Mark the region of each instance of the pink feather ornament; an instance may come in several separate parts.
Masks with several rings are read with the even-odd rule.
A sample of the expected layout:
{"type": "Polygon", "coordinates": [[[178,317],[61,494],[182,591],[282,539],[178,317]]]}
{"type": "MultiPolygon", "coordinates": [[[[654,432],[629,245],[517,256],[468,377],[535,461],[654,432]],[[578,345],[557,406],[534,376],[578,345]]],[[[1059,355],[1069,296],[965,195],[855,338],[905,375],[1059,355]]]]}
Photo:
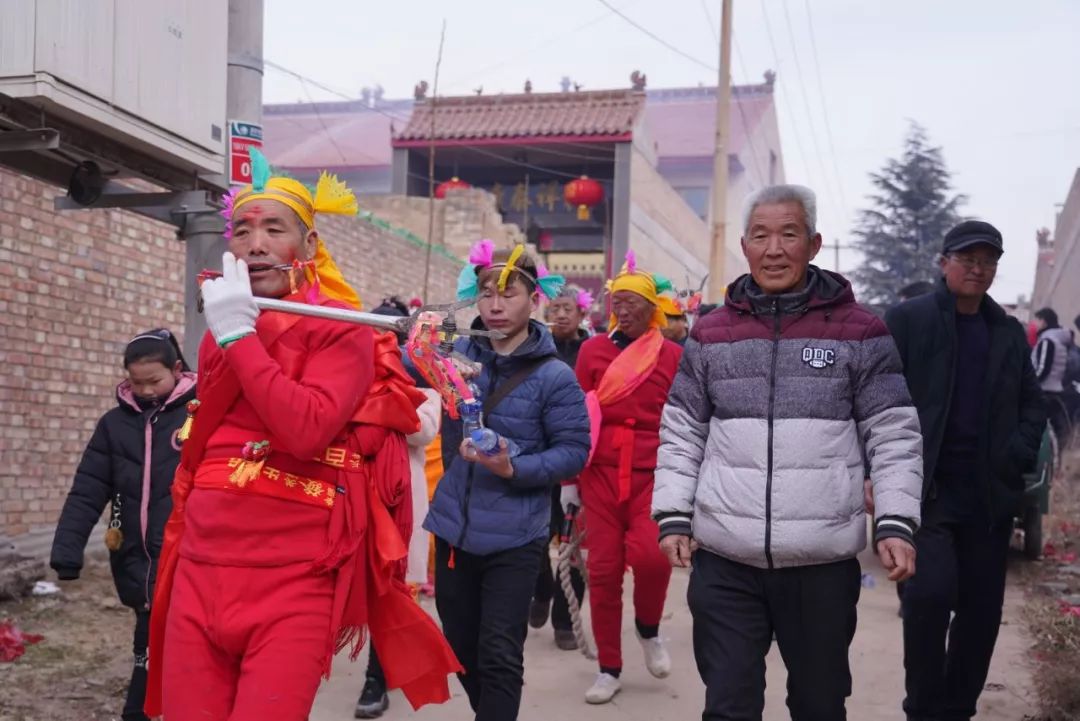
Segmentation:
{"type": "Polygon", "coordinates": [[[469,264],[484,268],[491,267],[495,248],[494,242],[489,239],[484,239],[477,242],[470,251],[468,258],[469,264]]]}
{"type": "Polygon", "coordinates": [[[633,250],[628,250],[626,256],[626,269],[629,274],[634,274],[637,270],[636,255],[633,250]]]}
{"type": "Polygon", "coordinates": [[[235,199],[242,188],[238,186],[231,189],[222,196],[222,203],[223,207],[220,213],[226,221],[223,236],[226,240],[232,238],[232,218],[235,199]]]}

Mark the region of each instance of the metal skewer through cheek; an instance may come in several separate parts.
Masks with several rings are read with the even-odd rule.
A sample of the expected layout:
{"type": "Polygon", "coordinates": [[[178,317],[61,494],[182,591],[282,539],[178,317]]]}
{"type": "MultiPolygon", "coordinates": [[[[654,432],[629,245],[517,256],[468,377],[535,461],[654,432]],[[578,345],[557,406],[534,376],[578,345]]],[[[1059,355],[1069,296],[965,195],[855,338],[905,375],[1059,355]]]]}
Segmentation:
{"type": "MultiPolygon", "coordinates": [[[[439,330],[443,338],[443,352],[453,356],[453,340],[459,336],[473,336],[500,340],[508,336],[498,330],[476,330],[469,328],[459,328],[454,318],[454,313],[468,307],[472,302],[461,302],[444,305],[427,305],[412,317],[397,317],[340,308],[330,308],[326,306],[255,296],[255,307],[262,311],[273,311],[281,313],[289,313],[366,326],[396,332],[406,335],[415,324],[420,313],[431,312],[443,316],[439,330]]],[[[200,273],[200,286],[202,281],[221,276],[220,271],[207,270],[200,273]]],[[[290,263],[282,263],[270,266],[268,270],[291,271],[295,268],[290,263]]],[[[198,312],[203,312],[202,296],[200,292],[197,304],[198,312]]]]}

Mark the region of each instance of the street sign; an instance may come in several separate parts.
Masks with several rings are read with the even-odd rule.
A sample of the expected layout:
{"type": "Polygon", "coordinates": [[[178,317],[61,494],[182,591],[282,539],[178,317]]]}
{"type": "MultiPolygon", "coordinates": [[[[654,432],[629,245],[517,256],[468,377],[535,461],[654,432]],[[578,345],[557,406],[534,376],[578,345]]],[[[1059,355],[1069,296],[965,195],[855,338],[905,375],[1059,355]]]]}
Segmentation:
{"type": "Polygon", "coordinates": [[[263,130],[261,125],[243,121],[229,120],[229,185],[243,185],[251,183],[252,175],[249,154],[249,148],[254,147],[261,150],[263,143],[263,130]]]}

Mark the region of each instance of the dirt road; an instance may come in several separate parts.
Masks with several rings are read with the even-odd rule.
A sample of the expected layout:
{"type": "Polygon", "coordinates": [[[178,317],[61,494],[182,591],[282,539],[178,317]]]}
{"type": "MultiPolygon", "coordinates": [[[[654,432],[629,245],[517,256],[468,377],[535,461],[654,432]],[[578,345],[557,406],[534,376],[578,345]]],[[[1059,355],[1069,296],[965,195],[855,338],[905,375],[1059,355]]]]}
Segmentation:
{"type": "MultiPolygon", "coordinates": [[[[87,569],[81,581],[65,585],[61,596],[0,605],[0,618],[12,618],[28,632],[45,634],[46,639],[13,664],[0,663],[0,721],[102,721],[118,719],[130,666],[131,613],[118,605],[106,567],[95,565],[87,569]]],[[[704,693],[694,666],[690,640],[690,619],[685,600],[687,573],[675,573],[662,632],[668,640],[674,663],[673,676],[660,682],[646,674],[628,615],[623,639],[626,659],[623,692],[608,706],[590,707],[581,700],[596,671],[580,654],[557,651],[548,629],[531,632],[526,648],[526,678],[521,721],[549,721],[554,718],[604,720],[685,721],[699,717],[704,693]]],[[[858,630],[851,653],[854,682],[848,717],[854,720],[901,721],[902,674],[900,626],[893,587],[883,577],[875,559],[863,557],[864,568],[875,574],[876,587],[863,589],[858,630]]],[[[1013,573],[1006,599],[1006,612],[986,691],[981,698],[979,721],[1020,721],[1034,712],[1027,659],[1028,645],[1020,615],[1023,598],[1013,573]]],[[[319,695],[310,721],[348,721],[363,682],[364,657],[354,665],[342,658],[319,695]]],[[[400,694],[392,694],[392,707],[384,718],[462,721],[473,718],[459,685],[452,679],[453,700],[445,706],[411,713],[400,694]]],[[[784,699],[785,670],[775,648],[769,658],[766,721],[788,720],[784,699]]],[[[428,598],[424,606],[433,612],[433,602],[428,598]]]]}
{"type": "MultiPolygon", "coordinates": [[[[595,668],[581,654],[558,651],[552,642],[550,629],[531,630],[526,647],[526,680],[520,721],[549,721],[553,719],[610,719],[650,721],[684,721],[700,717],[704,691],[694,665],[691,643],[691,622],[685,599],[688,574],[678,571],[673,579],[662,633],[668,640],[674,667],[672,677],[658,681],[646,673],[628,614],[624,626],[624,688],[612,704],[597,707],[584,704],[583,694],[594,678],[595,668]]],[[[849,720],[904,721],[900,705],[903,693],[901,628],[894,588],[884,577],[875,558],[863,556],[863,567],[875,575],[875,587],[864,588],[859,607],[859,626],[851,651],[854,691],[848,705],[849,720]]],[[[1035,712],[1026,657],[1028,644],[1019,615],[1023,600],[1021,591],[1011,581],[1006,600],[1006,612],[987,686],[980,703],[978,721],[1018,721],[1035,712]]],[[[332,679],[324,684],[310,721],[342,721],[352,718],[354,705],[363,683],[363,657],[360,664],[338,663],[332,679]]],[[[442,721],[464,721],[473,718],[460,686],[452,680],[453,701],[441,708],[428,708],[413,714],[400,694],[393,693],[387,719],[438,719],[442,721]]],[[[786,674],[775,646],[768,659],[765,721],[783,721],[789,718],[784,702],[786,674]]]]}

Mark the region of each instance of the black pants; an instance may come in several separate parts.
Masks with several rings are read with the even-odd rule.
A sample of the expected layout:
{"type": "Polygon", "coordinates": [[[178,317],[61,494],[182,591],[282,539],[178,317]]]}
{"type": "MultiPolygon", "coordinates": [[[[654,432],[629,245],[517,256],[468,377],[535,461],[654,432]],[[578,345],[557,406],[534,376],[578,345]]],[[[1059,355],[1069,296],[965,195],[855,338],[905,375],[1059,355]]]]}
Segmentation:
{"type": "Polygon", "coordinates": [[[466,672],[458,677],[468,696],[477,721],[513,721],[518,715],[524,671],[523,651],[530,603],[540,557],[547,547],[544,539],[516,548],[484,556],[473,555],[453,548],[453,568],[449,567],[451,548],[444,540],[436,537],[436,604],[445,635],[466,672]]]}
{"type": "MultiPolygon", "coordinates": [[[[543,553],[541,559],[533,595],[534,601],[552,604],[551,615],[552,627],[558,630],[571,630],[572,624],[567,600],[559,581],[555,576],[549,554],[543,553]]],[[[552,494],[552,514],[550,532],[553,537],[561,533],[564,517],[560,500],[561,486],[555,484],[552,494]]],[[[585,586],[580,570],[572,567],[570,571],[571,583],[579,604],[583,601],[585,586]]]]}
{"type": "Polygon", "coordinates": [[[386,685],[385,676],[373,642],[369,640],[369,656],[366,674],[366,679],[373,679],[385,689],[386,685]]]}
{"type": "Polygon", "coordinates": [[[1071,425],[1072,410],[1074,400],[1070,394],[1044,391],[1043,393],[1047,416],[1058,439],[1060,447],[1065,448],[1070,442],[1069,432],[1071,425]]]}
{"type": "Polygon", "coordinates": [[[133,641],[133,669],[121,718],[125,721],[147,721],[148,717],[143,712],[147,681],[147,657],[150,611],[135,611],[136,620],[133,641]]]}
{"type": "Polygon", "coordinates": [[[861,573],[856,558],[829,564],[767,570],[740,564],[703,550],[694,553],[688,593],[689,606],[693,616],[693,643],[696,662],[707,692],[703,721],[760,721],[764,709],[765,659],[774,634],[788,672],[787,701],[792,721],[842,721],[846,718],[845,701],[852,691],[847,651],[855,633],[861,573]]]}
{"type": "Polygon", "coordinates": [[[923,524],[916,536],[917,556],[917,573],[905,586],[903,606],[905,684],[907,696],[902,706],[910,719],[965,720],[975,715],[977,701],[985,683],[1002,616],[1008,547],[1012,522],[1006,519],[992,525],[983,519],[952,523],[931,505],[924,510],[923,524]]]}

